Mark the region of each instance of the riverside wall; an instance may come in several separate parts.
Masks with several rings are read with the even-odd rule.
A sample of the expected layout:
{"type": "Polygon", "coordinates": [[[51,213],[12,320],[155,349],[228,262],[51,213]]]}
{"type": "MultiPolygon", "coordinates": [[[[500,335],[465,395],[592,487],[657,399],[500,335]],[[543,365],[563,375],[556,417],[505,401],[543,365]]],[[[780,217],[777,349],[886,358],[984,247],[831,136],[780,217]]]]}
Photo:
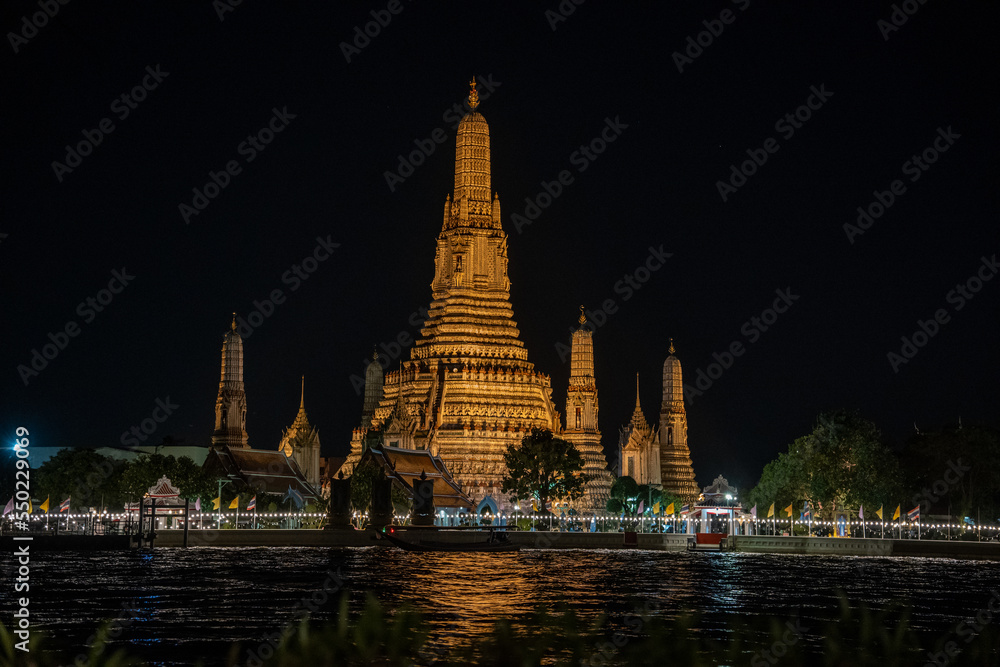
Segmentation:
{"type": "MultiPolygon", "coordinates": [[[[926,557],[1000,560],[1000,542],[917,540],[768,536],[729,536],[723,543],[722,552],[887,557],[926,557]]],[[[189,546],[241,547],[255,546],[356,547],[386,547],[387,543],[374,540],[374,530],[305,530],[225,530],[189,532],[189,546]]],[[[637,533],[627,537],[625,533],[546,532],[509,531],[510,540],[526,549],[630,549],[668,551],[686,551],[692,535],[676,534],[637,533]],[[634,536],[634,544],[626,543],[634,536]]],[[[425,535],[438,542],[466,542],[484,539],[485,534],[466,530],[450,530],[432,531],[397,528],[395,534],[402,539],[412,539],[416,536],[425,535]]],[[[183,530],[159,530],[155,544],[159,547],[178,547],[183,545],[183,530]]]]}

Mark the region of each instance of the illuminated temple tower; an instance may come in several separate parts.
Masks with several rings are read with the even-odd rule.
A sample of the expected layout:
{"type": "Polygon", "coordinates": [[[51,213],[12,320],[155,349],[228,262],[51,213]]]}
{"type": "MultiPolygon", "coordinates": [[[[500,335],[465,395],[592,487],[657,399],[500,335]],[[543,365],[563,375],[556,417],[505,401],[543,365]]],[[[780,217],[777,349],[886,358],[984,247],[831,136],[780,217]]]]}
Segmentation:
{"type": "Polygon", "coordinates": [[[235,312],[230,331],[225,334],[222,350],[221,376],[215,411],[215,426],[211,440],[213,446],[226,445],[230,447],[248,448],[248,437],[246,429],[246,400],[243,377],[243,344],[242,339],[236,330],[235,312]]]}
{"type": "Polygon", "coordinates": [[[317,429],[310,424],[304,406],[304,377],[303,375],[299,410],[291,426],[284,431],[278,449],[283,452],[286,456],[295,458],[300,470],[305,478],[314,489],[321,489],[320,470],[320,442],[317,429]]]}
{"type": "Polygon", "coordinates": [[[586,509],[605,509],[608,500],[612,480],[602,448],[598,419],[599,405],[594,366],[593,332],[585,326],[584,306],[580,306],[579,328],[572,334],[571,353],[571,368],[566,401],[566,425],[562,437],[573,444],[580,452],[584,460],[584,473],[591,478],[586,487],[582,507],[586,509]]]}
{"type": "MultiPolygon", "coordinates": [[[[386,375],[383,396],[371,421],[373,426],[405,424],[409,434],[404,441],[441,457],[465,492],[478,503],[485,498],[492,509],[509,508],[508,498],[499,491],[505,469],[502,456],[508,444],[517,444],[533,426],[561,432],[560,418],[552,401],[550,379],[533,368],[513,317],[508,276],[507,237],[501,226],[500,201],[491,189],[490,135],[486,119],[476,111],[478,97],[474,83],[468,100],[472,111],[463,117],[457,131],[454,189],[444,202],[442,227],[436,241],[431,307],[419,339],[401,368],[386,375]]],[[[349,473],[360,458],[364,438],[355,433],[350,456],[342,469],[349,473]]]]}
{"type": "Polygon", "coordinates": [[[663,365],[663,397],[660,410],[659,443],[660,476],[663,489],[683,498],[696,498],[701,491],[696,483],[687,440],[687,422],[684,402],[681,363],[674,355],[675,350],[671,338],[669,354],[663,365]]]}

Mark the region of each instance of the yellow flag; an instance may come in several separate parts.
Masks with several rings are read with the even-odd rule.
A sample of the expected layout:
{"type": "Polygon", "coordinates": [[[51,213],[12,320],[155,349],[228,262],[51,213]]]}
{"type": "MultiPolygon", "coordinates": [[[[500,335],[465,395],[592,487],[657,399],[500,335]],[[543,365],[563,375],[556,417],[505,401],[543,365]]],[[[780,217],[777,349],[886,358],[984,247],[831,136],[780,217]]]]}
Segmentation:
{"type": "Polygon", "coordinates": [[[882,505],[879,510],[875,513],[879,518],[881,521],[883,518],[883,511],[884,505],[882,505]]]}
{"type": "Polygon", "coordinates": [[[669,515],[673,515],[675,512],[675,506],[673,502],[666,507],[665,513],[669,515]]]}
{"type": "Polygon", "coordinates": [[[789,504],[789,506],[784,509],[784,512],[789,516],[787,517],[791,517],[793,513],[793,504],[789,504]]]}
{"type": "Polygon", "coordinates": [[[232,500],[232,501],[229,506],[230,509],[238,509],[238,496],[232,500]]]}
{"type": "Polygon", "coordinates": [[[220,509],[221,503],[221,496],[218,497],[212,500],[213,504],[213,510],[216,510],[220,509]]]}
{"type": "Polygon", "coordinates": [[[768,511],[767,516],[769,518],[773,517],[775,513],[775,504],[773,501],[768,511]]]}
{"type": "Polygon", "coordinates": [[[894,521],[900,518],[900,505],[897,505],[897,507],[892,518],[894,521]]]}
{"type": "Polygon", "coordinates": [[[32,515],[33,511],[33,504],[29,497],[28,504],[27,513],[32,515]]]}
{"type": "Polygon", "coordinates": [[[653,506],[652,510],[654,515],[658,515],[660,512],[660,503],[658,500],[653,506]]]}
{"type": "Polygon", "coordinates": [[[48,514],[49,510],[49,505],[50,497],[47,497],[45,501],[40,505],[40,509],[48,514]]]}

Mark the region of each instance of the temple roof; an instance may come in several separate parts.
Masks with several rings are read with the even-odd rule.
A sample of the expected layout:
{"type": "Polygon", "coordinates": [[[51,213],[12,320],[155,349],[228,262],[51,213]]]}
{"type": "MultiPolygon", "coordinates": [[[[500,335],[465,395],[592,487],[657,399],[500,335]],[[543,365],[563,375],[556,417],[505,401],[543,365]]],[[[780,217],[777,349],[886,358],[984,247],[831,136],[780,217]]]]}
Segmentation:
{"type": "Polygon", "coordinates": [[[412,482],[423,474],[434,482],[434,506],[439,509],[456,508],[464,508],[471,511],[473,504],[470,498],[462,491],[441,459],[431,455],[429,451],[404,449],[384,446],[378,449],[369,448],[362,457],[359,467],[366,460],[372,460],[379,464],[387,475],[397,480],[410,497],[413,493],[412,482]]]}
{"type": "Polygon", "coordinates": [[[280,495],[285,494],[289,487],[299,492],[308,499],[316,500],[320,494],[310,486],[294,458],[286,457],[281,451],[237,448],[231,448],[224,445],[211,450],[203,468],[234,480],[239,480],[262,492],[280,495]]]}
{"type": "Polygon", "coordinates": [[[172,485],[168,477],[164,475],[152,486],[148,489],[147,496],[154,498],[175,498],[179,496],[179,489],[172,485]]]}

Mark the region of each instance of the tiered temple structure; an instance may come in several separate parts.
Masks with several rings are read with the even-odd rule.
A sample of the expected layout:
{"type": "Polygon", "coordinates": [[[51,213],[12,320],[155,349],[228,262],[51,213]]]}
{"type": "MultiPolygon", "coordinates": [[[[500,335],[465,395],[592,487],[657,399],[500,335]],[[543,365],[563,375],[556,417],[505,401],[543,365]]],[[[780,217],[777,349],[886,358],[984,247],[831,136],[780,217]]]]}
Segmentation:
{"type": "Polygon", "coordinates": [[[366,367],[364,399],[360,428],[369,428],[375,412],[383,396],[383,371],[376,349],[373,353],[372,362],[366,367]]]}
{"type": "Polygon", "coordinates": [[[579,328],[572,334],[571,351],[571,369],[566,398],[566,422],[562,437],[573,444],[580,452],[584,460],[584,474],[590,478],[586,485],[582,505],[583,509],[604,509],[610,496],[610,488],[612,480],[603,451],[598,423],[599,402],[594,367],[593,333],[586,325],[584,306],[580,306],[579,328]]]}
{"type": "MultiPolygon", "coordinates": [[[[353,437],[351,454],[342,469],[348,474],[359,461],[368,440],[365,429],[382,428],[379,438],[385,446],[425,449],[445,462],[464,492],[476,502],[478,511],[510,508],[509,499],[500,490],[505,468],[502,456],[508,445],[518,444],[527,432],[536,427],[560,433],[563,424],[552,400],[550,378],[536,370],[519,335],[510,300],[506,233],[502,229],[499,197],[491,189],[490,131],[485,118],[476,111],[478,96],[473,81],[468,103],[472,111],[463,117],[457,131],[454,189],[444,202],[442,227],[436,243],[430,312],[407,362],[386,376],[381,399],[373,415],[353,437]]],[[[597,425],[596,389],[589,395],[582,374],[573,395],[581,407],[581,426],[572,436],[588,446],[588,470],[602,468],[597,425]],[[582,417],[587,401],[593,406],[589,422],[582,417]]],[[[590,495],[599,502],[601,491],[595,486],[590,495]]],[[[576,425],[575,407],[571,425],[576,425]]]]}
{"type": "Polygon", "coordinates": [[[320,442],[317,429],[310,424],[304,406],[304,377],[303,375],[299,410],[291,426],[284,430],[278,449],[288,457],[295,458],[305,478],[314,489],[322,489],[322,483],[320,469],[320,442]]]}
{"type": "Polygon", "coordinates": [[[684,400],[681,364],[674,355],[675,351],[671,338],[669,354],[663,365],[663,395],[660,412],[659,445],[660,472],[662,488],[685,499],[693,498],[699,495],[699,488],[696,483],[687,440],[688,429],[684,400]]]}
{"type": "Polygon", "coordinates": [[[687,441],[687,422],[683,396],[682,370],[671,339],[668,356],[663,365],[663,396],[661,405],[659,426],[654,428],[647,423],[640,407],[637,378],[636,404],[630,423],[621,430],[619,440],[620,476],[632,476],[638,483],[651,485],[687,500],[694,499],[699,495],[687,441]]]}
{"type": "Polygon", "coordinates": [[[215,411],[215,426],[211,441],[213,446],[226,446],[236,448],[248,448],[248,442],[246,427],[246,416],[247,408],[243,377],[243,345],[242,338],[236,330],[236,318],[234,313],[230,331],[225,334],[222,350],[221,376],[215,411]]]}

